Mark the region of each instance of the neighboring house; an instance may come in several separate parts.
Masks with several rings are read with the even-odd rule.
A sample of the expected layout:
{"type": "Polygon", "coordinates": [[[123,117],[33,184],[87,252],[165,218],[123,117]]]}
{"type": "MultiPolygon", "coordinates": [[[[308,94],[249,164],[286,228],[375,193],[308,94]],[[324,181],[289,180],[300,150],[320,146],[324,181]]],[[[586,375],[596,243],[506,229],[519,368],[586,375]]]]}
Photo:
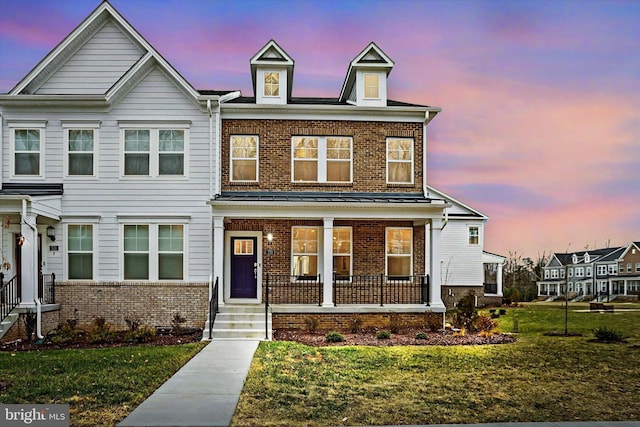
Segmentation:
{"type": "Polygon", "coordinates": [[[32,310],[42,302],[44,331],[71,317],[86,323],[97,315],[122,326],[126,317],[139,317],[145,324],[166,325],[177,312],[195,326],[205,326],[214,281],[222,316],[241,311],[263,312],[268,290],[274,326],[301,326],[310,314],[323,315],[332,325],[346,324],[355,312],[371,316],[371,322],[393,311],[416,317],[426,311],[442,312],[471,289],[482,299],[486,287],[494,297],[501,297],[501,267],[505,258],[483,252],[485,215],[428,185],[426,126],[441,109],[389,100],[386,81],[395,63],[374,43],[369,44],[350,64],[342,89],[336,98],[293,98],[294,60],[272,39],[250,59],[250,67],[255,97],[242,97],[238,92],[195,90],[108,2],[104,2],[7,94],[0,96],[0,213],[3,219],[0,247],[11,267],[4,270],[3,299],[11,293],[17,305],[13,312],[32,310]]]}
{"type": "Polygon", "coordinates": [[[537,282],[538,296],[555,297],[565,295],[565,289],[570,298],[591,299],[611,298],[620,295],[630,295],[637,294],[640,289],[640,257],[636,262],[637,243],[633,243],[627,247],[617,247],[583,251],[571,253],[554,253],[543,269],[543,279],[537,282]],[[634,270],[637,262],[638,270],[634,270]],[[630,270],[626,270],[629,264],[630,270]]]}

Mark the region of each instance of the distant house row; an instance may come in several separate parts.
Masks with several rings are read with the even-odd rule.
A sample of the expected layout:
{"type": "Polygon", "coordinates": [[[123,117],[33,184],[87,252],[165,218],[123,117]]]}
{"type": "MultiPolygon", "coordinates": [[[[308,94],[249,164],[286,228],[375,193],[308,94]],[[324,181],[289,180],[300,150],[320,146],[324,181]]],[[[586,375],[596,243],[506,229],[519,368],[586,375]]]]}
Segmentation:
{"type": "Polygon", "coordinates": [[[574,297],[582,299],[612,297],[622,295],[627,296],[640,295],[640,242],[634,241],[627,246],[606,248],[568,253],[554,253],[543,269],[543,279],[537,282],[538,296],[546,296],[550,297],[564,295],[565,290],[574,297]]]}

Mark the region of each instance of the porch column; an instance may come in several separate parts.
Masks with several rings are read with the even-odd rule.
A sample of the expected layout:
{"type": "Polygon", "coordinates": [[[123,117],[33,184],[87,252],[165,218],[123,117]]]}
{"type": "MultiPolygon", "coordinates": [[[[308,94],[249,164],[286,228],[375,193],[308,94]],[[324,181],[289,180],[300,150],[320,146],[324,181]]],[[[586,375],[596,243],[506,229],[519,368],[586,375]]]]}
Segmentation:
{"type": "Polygon", "coordinates": [[[323,289],[323,307],[334,307],[333,296],[333,224],[334,218],[323,218],[323,262],[322,279],[324,284],[323,289]]]}
{"type": "Polygon", "coordinates": [[[628,290],[628,280],[626,279],[624,279],[624,294],[626,297],[628,290]]]}
{"type": "Polygon", "coordinates": [[[36,215],[29,215],[22,215],[21,222],[21,234],[23,238],[21,249],[21,307],[35,307],[35,298],[37,298],[38,274],[38,258],[37,254],[38,248],[38,233],[36,228],[36,215]]]}
{"type": "Polygon", "coordinates": [[[430,254],[430,291],[430,303],[431,307],[438,307],[443,308],[445,307],[442,300],[441,293],[441,243],[442,223],[442,219],[431,219],[430,236],[430,242],[431,244],[428,250],[430,254]]]}
{"type": "Polygon", "coordinates": [[[213,275],[212,279],[214,284],[217,277],[219,281],[218,295],[219,305],[224,305],[224,217],[216,216],[213,219],[213,260],[212,258],[213,266],[213,275]]]}
{"type": "Polygon", "coordinates": [[[497,268],[497,295],[499,296],[503,296],[503,263],[498,263],[497,268]]]}

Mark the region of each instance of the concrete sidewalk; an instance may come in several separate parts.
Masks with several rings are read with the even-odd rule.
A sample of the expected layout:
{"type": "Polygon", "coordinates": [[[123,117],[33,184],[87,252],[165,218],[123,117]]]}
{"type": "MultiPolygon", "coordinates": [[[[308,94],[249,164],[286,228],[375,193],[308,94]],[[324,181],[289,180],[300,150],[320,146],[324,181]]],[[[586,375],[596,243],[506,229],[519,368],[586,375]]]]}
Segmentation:
{"type": "Polygon", "coordinates": [[[260,340],[233,340],[215,339],[195,356],[120,423],[117,427],[188,426],[205,426],[212,427],[229,425],[236,408],[253,356],[260,340]]]}

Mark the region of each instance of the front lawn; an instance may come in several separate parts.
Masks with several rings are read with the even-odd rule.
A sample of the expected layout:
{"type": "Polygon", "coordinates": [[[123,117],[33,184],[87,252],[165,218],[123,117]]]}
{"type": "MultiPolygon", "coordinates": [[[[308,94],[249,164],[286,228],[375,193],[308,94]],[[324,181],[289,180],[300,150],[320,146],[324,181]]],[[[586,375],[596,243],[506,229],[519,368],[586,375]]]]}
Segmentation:
{"type": "Polygon", "coordinates": [[[99,349],[0,352],[0,403],[70,404],[71,426],[113,426],[124,418],[203,347],[204,342],[171,346],[141,346],[99,349]]]}
{"type": "MultiPolygon", "coordinates": [[[[546,337],[545,332],[564,331],[564,310],[562,304],[530,304],[525,307],[512,309],[498,319],[503,331],[510,332],[514,326],[513,317],[517,315],[518,343],[469,347],[312,347],[290,342],[264,342],[258,348],[233,421],[234,426],[283,426],[368,425],[537,421],[640,420],[640,406],[636,403],[640,390],[640,311],[605,313],[580,313],[573,310],[588,309],[588,304],[570,304],[569,331],[585,334],[577,337],[546,337]],[[621,331],[629,339],[627,344],[605,344],[592,342],[592,330],[602,325],[621,331]]],[[[616,308],[625,307],[640,309],[638,305],[620,305],[616,308]]]]}

